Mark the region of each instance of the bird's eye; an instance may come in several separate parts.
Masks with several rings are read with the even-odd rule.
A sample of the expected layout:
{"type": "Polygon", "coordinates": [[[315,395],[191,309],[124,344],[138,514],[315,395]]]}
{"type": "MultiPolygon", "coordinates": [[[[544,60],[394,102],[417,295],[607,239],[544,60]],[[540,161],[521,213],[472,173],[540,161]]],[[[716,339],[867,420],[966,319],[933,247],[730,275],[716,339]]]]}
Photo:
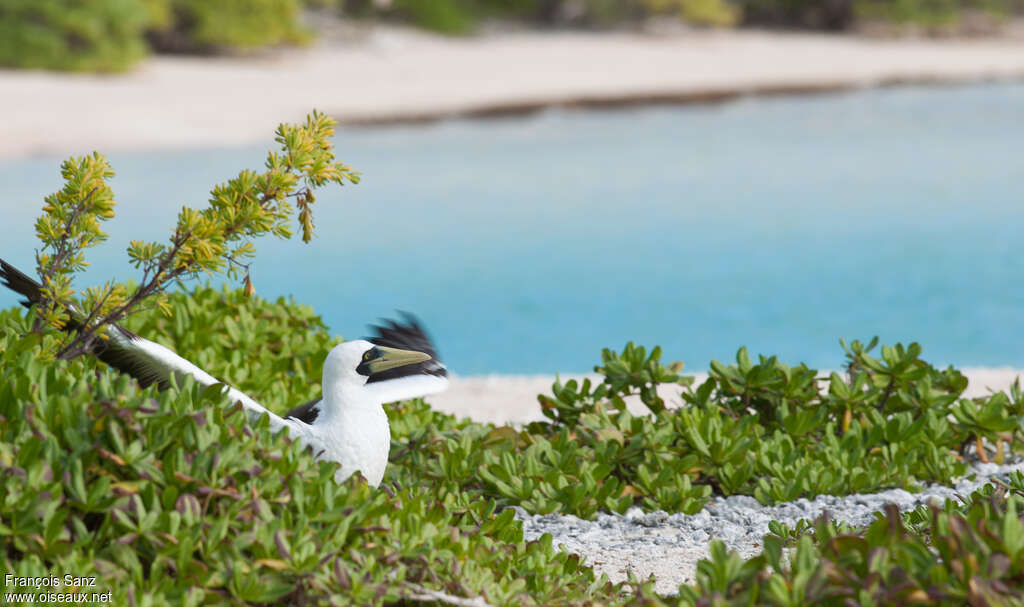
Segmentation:
{"type": "Polygon", "coordinates": [[[370,351],[366,351],[368,352],[364,353],[363,360],[370,360],[371,356],[371,352],[370,351]]]}

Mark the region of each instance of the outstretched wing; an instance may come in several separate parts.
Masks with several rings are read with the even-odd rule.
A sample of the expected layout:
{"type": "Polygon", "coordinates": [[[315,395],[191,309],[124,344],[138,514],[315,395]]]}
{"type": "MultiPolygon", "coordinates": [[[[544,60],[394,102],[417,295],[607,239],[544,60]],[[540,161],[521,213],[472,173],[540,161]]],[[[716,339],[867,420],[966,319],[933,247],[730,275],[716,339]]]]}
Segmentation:
{"type": "MultiPolygon", "coordinates": [[[[108,339],[95,341],[90,353],[112,367],[133,377],[144,387],[157,383],[161,390],[168,388],[172,374],[179,379],[187,375],[193,377],[200,385],[209,386],[223,383],[189,361],[179,356],[168,348],[139,336],[114,323],[105,328],[108,339]]],[[[0,258],[0,278],[6,286],[24,297],[21,303],[28,308],[42,301],[41,284],[0,258]]],[[[271,426],[277,428],[286,425],[284,421],[244,393],[230,386],[226,386],[230,399],[241,403],[250,413],[257,416],[264,413],[270,416],[271,426]]],[[[72,309],[69,320],[64,327],[65,331],[73,332],[81,329],[81,323],[77,319],[77,311],[72,309]]]]}

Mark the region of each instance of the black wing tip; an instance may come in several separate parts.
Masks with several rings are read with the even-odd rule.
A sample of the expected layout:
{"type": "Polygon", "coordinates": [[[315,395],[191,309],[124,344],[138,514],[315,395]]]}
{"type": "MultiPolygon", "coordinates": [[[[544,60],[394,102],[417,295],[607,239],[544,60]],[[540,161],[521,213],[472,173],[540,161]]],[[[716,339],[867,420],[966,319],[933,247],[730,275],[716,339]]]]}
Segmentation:
{"type": "Polygon", "coordinates": [[[441,362],[434,345],[416,315],[406,311],[397,311],[401,322],[389,319],[381,319],[381,325],[372,325],[371,329],[378,334],[366,339],[372,343],[378,345],[422,352],[431,356],[430,360],[417,364],[386,371],[371,376],[369,382],[383,381],[410,375],[421,374],[443,377],[447,376],[447,369],[441,362]]]}
{"type": "MultiPolygon", "coordinates": [[[[170,382],[165,375],[153,369],[134,352],[110,341],[95,341],[90,348],[90,353],[106,364],[136,379],[143,389],[155,383],[162,390],[166,389],[170,382]]],[[[26,298],[19,303],[29,309],[42,300],[41,284],[0,257],[0,280],[7,287],[26,298]]],[[[134,333],[116,324],[109,324],[110,330],[117,331],[131,342],[143,339],[134,333]]],[[[79,330],[81,326],[73,315],[64,326],[64,330],[70,332],[79,330]]]]}
{"type": "Polygon", "coordinates": [[[410,312],[398,310],[396,312],[401,319],[402,323],[394,319],[384,318],[379,318],[379,325],[370,325],[370,328],[379,334],[394,332],[401,333],[418,334],[426,338],[426,336],[418,317],[410,312]]]}
{"type": "Polygon", "coordinates": [[[26,298],[20,302],[26,309],[39,302],[41,298],[41,284],[5,260],[0,257],[0,279],[6,287],[26,298]]]}
{"type": "Polygon", "coordinates": [[[422,330],[421,325],[417,316],[411,312],[403,310],[396,310],[397,314],[404,320],[405,320],[408,325],[416,328],[422,330]]]}
{"type": "Polygon", "coordinates": [[[435,357],[433,343],[416,316],[409,312],[403,311],[398,311],[398,315],[402,318],[403,323],[390,319],[380,319],[381,325],[370,325],[370,329],[377,334],[366,338],[369,341],[378,345],[390,345],[394,343],[407,345],[418,344],[422,346],[428,346],[432,349],[428,353],[435,357]]]}

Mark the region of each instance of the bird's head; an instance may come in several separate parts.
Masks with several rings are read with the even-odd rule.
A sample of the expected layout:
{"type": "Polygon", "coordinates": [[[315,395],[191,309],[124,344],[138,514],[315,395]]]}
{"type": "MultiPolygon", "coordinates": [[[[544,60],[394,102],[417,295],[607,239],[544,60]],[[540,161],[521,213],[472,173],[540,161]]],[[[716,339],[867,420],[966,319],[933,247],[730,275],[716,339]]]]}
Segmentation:
{"type": "Polygon", "coordinates": [[[431,355],[420,352],[377,345],[365,340],[356,340],[342,343],[331,350],[326,359],[323,368],[324,390],[335,389],[343,389],[348,386],[363,386],[374,375],[388,370],[429,360],[431,355]]]}

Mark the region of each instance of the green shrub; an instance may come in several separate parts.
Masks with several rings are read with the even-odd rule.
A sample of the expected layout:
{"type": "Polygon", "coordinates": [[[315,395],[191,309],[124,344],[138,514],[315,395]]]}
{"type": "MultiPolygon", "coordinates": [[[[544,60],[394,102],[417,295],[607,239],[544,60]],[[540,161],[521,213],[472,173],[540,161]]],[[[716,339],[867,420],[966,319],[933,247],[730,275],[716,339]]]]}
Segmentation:
{"type": "MultiPolygon", "coordinates": [[[[495,604],[559,605],[587,597],[616,598],[622,591],[597,578],[574,557],[552,548],[550,536],[527,543],[511,513],[472,492],[436,490],[411,468],[391,468],[386,486],[374,492],[358,477],[339,485],[333,481],[334,463],[316,463],[298,444],[272,434],[265,422],[251,427],[240,409],[229,406],[217,390],[202,390],[193,382],[162,392],[138,389],[132,380],[86,357],[69,362],[39,359],[38,338],[28,332],[32,322],[19,309],[0,312],[0,511],[1,567],[8,573],[24,576],[69,572],[97,576],[102,591],[113,591],[113,605],[157,598],[172,604],[288,602],[303,604],[385,604],[437,592],[460,596],[482,595],[495,604]]],[[[317,393],[321,362],[334,341],[309,309],[281,300],[274,304],[236,292],[203,289],[171,295],[172,319],[151,311],[132,317],[132,327],[185,353],[217,375],[227,377],[278,412],[317,393]]]]}
{"type": "Polygon", "coordinates": [[[131,240],[127,251],[130,263],[142,272],[139,284],[110,282],[78,291],[72,287],[73,277],[86,266],[85,252],[108,238],[101,225],[115,216],[113,191],[106,182],[115,173],[101,154],[70,158],[60,165],[65,184],[61,190],[45,198],[42,214],[34,224],[41,247],[36,257],[40,288],[32,330],[43,337],[43,348],[50,356],[67,361],[97,350],[109,324],[119,322],[144,305],[169,312],[164,300],[168,286],[202,275],[222,273],[233,279],[241,279],[248,292],[255,292],[246,260],[256,255],[252,239],[270,234],[287,239],[292,235],[291,218],[295,217],[305,243],[313,238],[315,190],[327,184],[358,183],[360,174],[335,159],[330,138],[336,121],[314,110],[301,125],[280,124],[275,134],[281,151],[268,153],[264,171],[242,170],[237,176],[213,188],[206,208],[182,207],[168,243],[131,240]]]}
{"type": "Polygon", "coordinates": [[[298,23],[302,4],[299,0],[94,0],[87,2],[76,0],[6,0],[0,3],[0,65],[18,68],[106,72],[127,70],[145,56],[149,45],[160,52],[204,52],[254,48],[271,45],[306,42],[311,35],[298,23]]]}
{"type": "Polygon", "coordinates": [[[378,8],[368,1],[346,2],[345,9],[348,14],[355,16],[379,15],[405,21],[422,28],[448,34],[462,34],[472,31],[483,18],[525,20],[545,24],[568,23],[603,26],[635,22],[647,16],[659,14],[678,15],[682,20],[701,25],[726,26],[735,24],[740,15],[739,10],[727,0],[590,0],[577,3],[569,3],[553,0],[396,0],[388,7],[378,8]]]}
{"type": "Polygon", "coordinates": [[[469,33],[478,26],[481,19],[492,17],[508,19],[534,19],[541,15],[550,2],[538,0],[396,0],[384,6],[379,6],[369,0],[345,2],[345,11],[348,15],[363,17],[377,15],[410,23],[418,27],[440,33],[457,35],[469,33]]]}
{"type": "MultiPolygon", "coordinates": [[[[532,512],[571,512],[586,516],[639,503],[648,509],[694,512],[714,493],[752,492],[769,501],[828,489],[837,493],[910,484],[912,478],[949,478],[951,448],[979,436],[1017,442],[1023,397],[1020,388],[987,399],[957,400],[963,376],[919,361],[919,348],[886,348],[876,360],[858,343],[848,345],[852,379],[830,378],[822,391],[813,372],[762,358],[756,365],[741,352],[736,365],[713,365],[710,379],[696,388],[652,352],[630,345],[620,353],[604,351],[600,385],[557,384],[553,396],[540,398],[550,421],[518,430],[461,420],[433,411],[421,399],[387,406],[394,441],[384,486],[373,492],[358,477],[336,484],[333,463],[319,463],[263,423],[253,426],[217,392],[191,383],[157,393],[87,357],[69,361],[42,360],[30,317],[19,309],[0,312],[0,529],[3,569],[20,576],[68,572],[96,576],[119,604],[154,596],[176,604],[277,602],[380,604],[420,600],[434,591],[457,597],[482,596],[495,605],[624,604],[679,604],[838,605],[851,598],[859,604],[877,604],[930,595],[939,604],[962,604],[971,591],[1011,601],[1022,583],[1024,479],[1017,475],[1008,488],[984,490],[966,504],[888,515],[862,531],[822,521],[790,529],[774,524],[760,556],[745,562],[716,543],[694,586],[684,586],[678,599],[658,599],[647,582],[613,586],[552,545],[550,536],[528,543],[504,504],[519,504],[532,512]],[[678,412],[665,408],[653,387],[677,382],[691,404],[678,412]],[[635,417],[623,408],[625,394],[637,394],[654,413],[635,417]]],[[[131,329],[174,348],[278,411],[317,395],[322,359],[336,341],[310,309],[282,299],[273,304],[234,290],[202,288],[170,296],[171,317],[150,310],[127,319],[131,329]]]]}
{"type": "Polygon", "coordinates": [[[726,0],[642,0],[642,4],[649,10],[658,13],[673,13],[679,15],[684,21],[698,25],[703,25],[719,27],[731,26],[737,23],[740,16],[740,9],[726,0]]]}
{"type": "Polygon", "coordinates": [[[957,0],[859,0],[856,4],[856,13],[858,18],[862,20],[879,20],[888,21],[899,24],[906,24],[910,23],[933,26],[951,24],[957,20],[960,7],[963,3],[957,0]]]}
{"type": "MultiPolygon", "coordinates": [[[[83,250],[104,239],[98,223],[113,216],[108,164],[97,154],[64,163],[65,188],[48,198],[39,222],[40,266],[59,309],[0,311],[0,565],[16,576],[37,576],[59,571],[99,577],[117,605],[158,598],[174,604],[286,602],[294,604],[427,602],[479,596],[494,604],[527,605],[665,603],[650,595],[651,582],[611,585],[573,556],[554,550],[550,536],[526,543],[508,505],[519,505],[534,513],[571,513],[585,518],[634,506],[694,514],[714,495],[749,494],[764,503],[949,481],[967,471],[961,452],[973,448],[982,460],[1020,451],[1024,434],[1024,389],[965,400],[966,378],[954,368],[937,369],[922,359],[919,344],[884,346],[841,341],[848,361],[846,372],[820,376],[816,370],[738,351],[735,365],[712,361],[708,379],[696,388],[679,363],[662,364],[661,353],[628,343],[620,352],[602,351],[599,382],[554,382],[551,395],[537,397],[546,420],[518,429],[471,422],[433,411],[421,400],[387,405],[393,448],[382,489],[371,491],[360,477],[334,483],[335,463],[318,462],[285,437],[272,435],[265,420],[254,425],[214,387],[204,389],[190,380],[158,393],[88,357],[60,356],[56,313],[72,300],[77,310],[100,310],[114,294],[138,292],[131,284],[86,289],[84,299],[73,299],[68,278],[85,263],[83,250]],[[657,390],[663,385],[677,385],[685,406],[670,410],[657,390]],[[634,416],[625,405],[635,396],[651,414],[634,416]]],[[[694,586],[681,588],[682,604],[872,604],[929,598],[955,605],[981,596],[992,605],[1017,599],[1024,557],[1024,528],[1018,517],[1024,476],[966,504],[887,517],[863,531],[820,521],[790,529],[773,524],[762,555],[745,563],[716,543],[694,586]]],[[[176,350],[279,412],[318,395],[322,360],[336,341],[310,309],[282,299],[273,304],[237,291],[203,288],[170,294],[123,322],[127,327],[176,350]]],[[[253,253],[248,239],[267,232],[286,235],[292,206],[273,204],[296,195],[304,239],[312,238],[312,188],[357,177],[329,152],[330,120],[314,112],[303,126],[282,125],[277,133],[284,152],[269,154],[266,173],[245,172],[214,191],[207,210],[182,210],[170,258],[157,243],[133,242],[129,250],[138,266],[174,268],[178,278],[224,268],[226,250],[236,261],[253,253]]]]}
{"type": "Polygon", "coordinates": [[[349,14],[361,16],[379,14],[407,21],[424,28],[445,33],[464,33],[473,29],[481,18],[523,19],[546,24],[579,24],[595,26],[612,26],[637,22],[654,15],[677,15],[688,23],[720,27],[742,22],[746,24],[830,30],[845,30],[859,20],[881,20],[899,23],[942,25],[956,22],[965,11],[979,11],[1002,18],[1024,9],[1022,0],[626,0],[547,0],[396,0],[390,7],[378,8],[368,0],[351,0],[344,5],[349,14]]]}
{"type": "Polygon", "coordinates": [[[972,11],[986,15],[995,20],[1003,20],[1024,9],[1024,3],[1020,0],[855,0],[855,14],[860,21],[879,21],[892,23],[898,25],[916,25],[928,28],[940,28],[953,26],[959,23],[967,11],[972,11]]]}
{"type": "Polygon", "coordinates": [[[298,22],[303,3],[299,0],[148,0],[157,6],[153,12],[168,16],[152,24],[147,36],[155,50],[167,52],[205,52],[238,49],[243,50],[275,45],[307,42],[311,36],[298,22]]]}
{"type": "Polygon", "coordinates": [[[771,533],[764,537],[762,554],[745,561],[716,540],[711,543],[711,558],[698,563],[696,584],[681,586],[678,605],[752,605],[795,606],[896,605],[912,604],[949,606],[972,605],[1009,606],[1024,603],[1024,478],[1018,471],[1008,484],[986,485],[958,504],[948,500],[944,506],[929,505],[901,515],[895,506],[891,506],[865,529],[853,529],[822,518],[795,531],[774,522],[771,533]]]}
{"type": "Polygon", "coordinates": [[[419,0],[395,0],[392,7],[397,16],[406,20],[421,28],[447,34],[462,34],[471,30],[476,22],[476,17],[468,3],[457,0],[433,0],[426,2],[419,0]]]}
{"type": "Polygon", "coordinates": [[[852,25],[854,17],[853,0],[741,0],[744,22],[750,24],[808,28],[815,29],[838,30],[845,29],[852,25]]]}
{"type": "Polygon", "coordinates": [[[141,0],[96,0],[89,2],[74,0],[6,0],[0,4],[0,65],[19,68],[109,72],[126,70],[146,54],[146,46],[142,37],[149,13],[141,0]]]}
{"type": "Polygon", "coordinates": [[[606,349],[596,370],[605,377],[600,383],[555,383],[552,396],[537,397],[549,422],[531,424],[521,430],[474,424],[456,427],[426,421],[410,429],[409,442],[392,463],[414,468],[438,483],[481,491],[487,497],[537,513],[564,512],[591,519],[602,509],[621,513],[632,506],[690,513],[700,510],[713,495],[748,494],[767,504],[826,494],[840,495],[898,487],[913,490],[924,482],[946,483],[968,471],[959,451],[974,447],[982,457],[1001,458],[1007,449],[1021,450],[1024,397],[1019,389],[978,399],[960,399],[967,381],[955,368],[937,369],[920,359],[920,345],[883,347],[880,359],[867,353],[877,344],[846,346],[850,370],[845,379],[838,372],[823,378],[804,365],[791,367],[764,356],[755,364],[742,348],[734,366],[713,361],[709,379],[697,388],[688,387],[693,380],[678,375],[680,365],[663,366],[658,347],[650,353],[630,343],[619,354],[606,349]],[[670,411],[656,393],[657,384],[678,383],[686,406],[670,411]],[[648,416],[635,416],[626,409],[624,398],[634,394],[652,411],[648,416]]]}

